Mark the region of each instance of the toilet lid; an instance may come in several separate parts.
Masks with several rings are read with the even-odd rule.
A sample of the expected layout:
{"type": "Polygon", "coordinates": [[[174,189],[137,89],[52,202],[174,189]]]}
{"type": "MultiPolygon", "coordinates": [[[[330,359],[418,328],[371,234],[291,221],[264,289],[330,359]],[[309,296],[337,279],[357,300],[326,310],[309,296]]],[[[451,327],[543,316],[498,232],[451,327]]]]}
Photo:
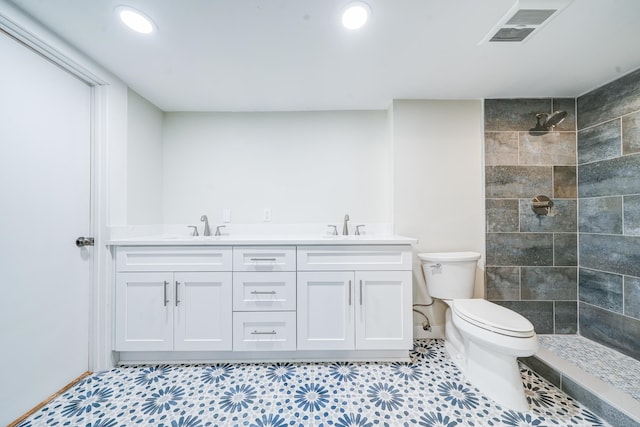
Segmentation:
{"type": "Polygon", "coordinates": [[[530,337],[534,335],[534,328],[529,320],[517,313],[506,308],[483,299],[454,299],[452,302],[452,308],[455,314],[461,318],[481,328],[505,335],[516,337],[530,337]]]}

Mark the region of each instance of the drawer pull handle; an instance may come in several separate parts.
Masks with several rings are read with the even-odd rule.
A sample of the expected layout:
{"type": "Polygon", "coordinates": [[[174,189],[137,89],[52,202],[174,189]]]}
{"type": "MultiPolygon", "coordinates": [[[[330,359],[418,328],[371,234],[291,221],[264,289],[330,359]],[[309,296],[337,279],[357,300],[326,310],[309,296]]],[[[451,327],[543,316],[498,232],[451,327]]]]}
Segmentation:
{"type": "Polygon", "coordinates": [[[275,295],[276,293],[276,291],[259,291],[255,290],[250,292],[252,293],[250,294],[257,295],[267,294],[270,295],[275,295]]]}
{"type": "Polygon", "coordinates": [[[169,282],[168,281],[164,281],[164,287],[163,285],[164,295],[164,299],[163,297],[164,302],[164,306],[166,307],[168,303],[167,294],[167,288],[169,284],[169,282]]]}
{"type": "Polygon", "coordinates": [[[359,281],[360,299],[360,301],[359,302],[361,307],[363,304],[363,300],[362,285],[362,280],[359,281]]]}
{"type": "Polygon", "coordinates": [[[180,302],[179,297],[179,288],[180,282],[178,281],[176,281],[175,296],[175,306],[177,307],[180,302]]]}
{"type": "Polygon", "coordinates": [[[348,301],[349,306],[353,305],[352,304],[352,291],[351,293],[352,287],[352,282],[353,281],[349,280],[348,301]]]}
{"type": "Polygon", "coordinates": [[[253,262],[275,262],[278,260],[275,258],[250,258],[250,261],[253,262]]]}
{"type": "Polygon", "coordinates": [[[278,333],[274,330],[270,331],[271,332],[266,332],[254,330],[254,331],[250,333],[253,335],[275,335],[278,333]]]}

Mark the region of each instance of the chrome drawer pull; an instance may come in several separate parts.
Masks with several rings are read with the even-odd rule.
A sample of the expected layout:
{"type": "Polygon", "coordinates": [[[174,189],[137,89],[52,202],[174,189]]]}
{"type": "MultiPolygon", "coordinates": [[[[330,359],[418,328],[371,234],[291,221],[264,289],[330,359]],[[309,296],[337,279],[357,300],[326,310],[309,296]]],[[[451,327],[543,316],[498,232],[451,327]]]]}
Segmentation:
{"type": "Polygon", "coordinates": [[[349,280],[348,301],[349,306],[353,305],[352,304],[352,298],[351,294],[352,282],[353,281],[349,280]]]}
{"type": "Polygon", "coordinates": [[[180,302],[179,297],[179,288],[180,282],[178,281],[176,281],[175,296],[175,306],[177,307],[180,302]]]}
{"type": "Polygon", "coordinates": [[[278,333],[274,330],[273,330],[270,332],[265,332],[254,330],[254,331],[250,333],[253,335],[275,335],[278,333]]]}
{"type": "Polygon", "coordinates": [[[253,262],[275,262],[278,260],[275,258],[250,258],[250,261],[253,262]]]}
{"type": "Polygon", "coordinates": [[[360,287],[360,306],[364,305],[363,304],[362,286],[363,284],[362,285],[362,281],[361,279],[359,283],[360,287]]]}
{"type": "Polygon", "coordinates": [[[271,295],[275,295],[276,293],[276,291],[259,291],[255,290],[250,292],[252,293],[250,294],[257,295],[266,294],[271,295]]]}
{"type": "Polygon", "coordinates": [[[169,282],[168,281],[164,281],[164,288],[163,286],[164,292],[164,306],[166,307],[168,303],[167,294],[167,287],[169,284],[169,282]]]}

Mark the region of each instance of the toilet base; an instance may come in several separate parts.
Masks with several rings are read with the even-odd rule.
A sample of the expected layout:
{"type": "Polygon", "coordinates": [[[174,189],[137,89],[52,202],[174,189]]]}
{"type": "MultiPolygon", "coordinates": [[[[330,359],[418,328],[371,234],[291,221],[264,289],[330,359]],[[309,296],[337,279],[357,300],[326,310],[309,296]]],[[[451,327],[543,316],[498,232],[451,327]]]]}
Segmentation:
{"type": "Polygon", "coordinates": [[[495,349],[490,350],[475,342],[462,338],[459,332],[451,320],[451,314],[449,309],[446,315],[447,338],[454,338],[450,340],[445,339],[445,349],[453,361],[471,383],[484,394],[505,408],[521,412],[529,411],[529,406],[525,394],[516,356],[497,353],[495,349]],[[456,340],[459,336],[462,340],[456,340]]]}

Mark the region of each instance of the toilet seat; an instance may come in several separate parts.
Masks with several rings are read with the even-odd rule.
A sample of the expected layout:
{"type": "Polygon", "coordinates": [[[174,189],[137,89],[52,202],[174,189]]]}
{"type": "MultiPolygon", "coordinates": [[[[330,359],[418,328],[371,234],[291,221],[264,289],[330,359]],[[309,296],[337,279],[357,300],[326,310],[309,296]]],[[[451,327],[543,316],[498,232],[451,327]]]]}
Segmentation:
{"type": "Polygon", "coordinates": [[[483,329],[503,335],[518,338],[528,338],[534,336],[535,334],[533,325],[524,317],[506,308],[483,299],[455,299],[451,301],[451,309],[456,316],[465,321],[483,329]]]}

